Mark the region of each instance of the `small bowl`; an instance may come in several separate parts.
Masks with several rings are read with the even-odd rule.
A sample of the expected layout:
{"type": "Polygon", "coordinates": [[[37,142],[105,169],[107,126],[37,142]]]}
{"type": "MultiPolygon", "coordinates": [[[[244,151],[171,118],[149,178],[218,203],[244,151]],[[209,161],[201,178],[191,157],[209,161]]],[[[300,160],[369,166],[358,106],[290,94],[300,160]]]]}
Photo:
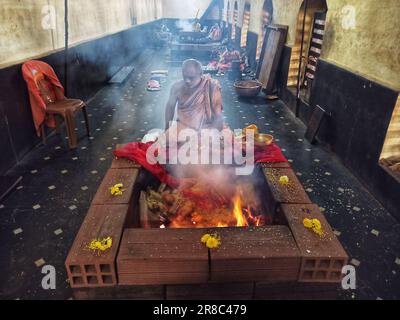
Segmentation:
{"type": "Polygon", "coordinates": [[[254,140],[255,146],[263,147],[263,146],[267,145],[271,145],[273,142],[274,138],[272,135],[268,134],[258,134],[254,136],[254,140]]]}
{"type": "Polygon", "coordinates": [[[257,96],[260,92],[262,87],[262,85],[259,81],[255,80],[247,80],[245,81],[235,81],[234,85],[236,92],[239,96],[246,97],[253,97],[257,96]]]}
{"type": "MultiPolygon", "coordinates": [[[[257,147],[265,147],[266,145],[270,145],[273,143],[274,139],[275,138],[271,135],[269,134],[258,134],[254,135],[254,146],[257,147]]],[[[246,144],[246,136],[242,134],[235,137],[238,141],[241,140],[244,147],[246,144]]]]}

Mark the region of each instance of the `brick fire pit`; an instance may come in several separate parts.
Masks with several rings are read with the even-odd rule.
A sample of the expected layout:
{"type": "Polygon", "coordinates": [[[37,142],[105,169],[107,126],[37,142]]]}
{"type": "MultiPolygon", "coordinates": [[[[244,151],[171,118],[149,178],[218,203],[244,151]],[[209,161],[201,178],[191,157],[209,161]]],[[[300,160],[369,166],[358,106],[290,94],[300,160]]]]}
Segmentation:
{"type": "Polygon", "coordinates": [[[274,224],[260,227],[238,227],[197,229],[193,228],[169,229],[141,229],[138,205],[140,191],[144,187],[140,177],[147,174],[139,165],[124,159],[115,159],[100,186],[87,215],[76,237],[66,260],[68,278],[76,299],[130,298],[135,299],[239,299],[334,298],[342,278],[341,270],[349,258],[316,204],[312,203],[288,163],[261,164],[257,169],[264,178],[263,200],[267,209],[274,217],[274,224]],[[110,236],[113,240],[112,248],[98,254],[89,250],[87,246],[93,238],[101,239],[110,236]],[[202,234],[217,232],[222,241],[221,246],[210,251],[199,242],[202,234]],[[303,226],[303,218],[318,218],[325,233],[323,238],[303,226]],[[109,187],[119,181],[127,188],[121,197],[115,197],[110,194],[109,187]],[[281,175],[289,176],[289,185],[283,185],[278,182],[281,175]]]}

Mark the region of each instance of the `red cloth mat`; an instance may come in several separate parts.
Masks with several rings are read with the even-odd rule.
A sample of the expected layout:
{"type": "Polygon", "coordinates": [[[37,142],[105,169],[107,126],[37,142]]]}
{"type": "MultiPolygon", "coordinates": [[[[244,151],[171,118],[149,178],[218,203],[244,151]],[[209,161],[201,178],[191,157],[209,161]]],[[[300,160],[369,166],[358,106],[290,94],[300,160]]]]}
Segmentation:
{"type": "Polygon", "coordinates": [[[172,176],[168,174],[164,167],[158,163],[156,164],[151,164],[147,161],[146,154],[147,151],[154,142],[143,143],[139,142],[132,142],[127,144],[123,147],[114,151],[114,156],[121,158],[126,158],[136,162],[142,166],[147,170],[157,177],[160,181],[168,185],[173,188],[177,188],[179,185],[179,180],[172,176]]]}
{"type": "Polygon", "coordinates": [[[281,148],[280,150],[279,146],[274,143],[270,144],[272,145],[267,145],[264,147],[255,147],[255,163],[273,163],[284,162],[288,162],[287,160],[282,153],[281,148]]]}
{"type": "MultiPolygon", "coordinates": [[[[162,182],[173,188],[179,187],[179,180],[168,173],[164,167],[158,163],[156,164],[151,164],[147,161],[146,154],[147,151],[154,142],[143,143],[139,142],[132,142],[127,144],[123,147],[114,151],[116,157],[129,159],[139,164],[155,176],[162,182]]],[[[280,148],[273,142],[271,145],[260,148],[261,147],[255,147],[255,163],[268,163],[287,162],[287,159],[283,155],[280,148]]]]}

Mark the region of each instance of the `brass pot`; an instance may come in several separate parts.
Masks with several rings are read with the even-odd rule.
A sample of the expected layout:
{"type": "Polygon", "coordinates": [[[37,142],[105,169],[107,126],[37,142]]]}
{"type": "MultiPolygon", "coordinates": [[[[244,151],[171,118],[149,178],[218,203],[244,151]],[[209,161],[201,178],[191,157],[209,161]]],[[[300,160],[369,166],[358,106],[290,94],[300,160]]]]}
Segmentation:
{"type": "Polygon", "coordinates": [[[239,80],[235,81],[234,85],[236,92],[239,96],[246,97],[253,97],[257,96],[260,92],[262,87],[262,83],[256,80],[247,80],[243,81],[239,80]]]}

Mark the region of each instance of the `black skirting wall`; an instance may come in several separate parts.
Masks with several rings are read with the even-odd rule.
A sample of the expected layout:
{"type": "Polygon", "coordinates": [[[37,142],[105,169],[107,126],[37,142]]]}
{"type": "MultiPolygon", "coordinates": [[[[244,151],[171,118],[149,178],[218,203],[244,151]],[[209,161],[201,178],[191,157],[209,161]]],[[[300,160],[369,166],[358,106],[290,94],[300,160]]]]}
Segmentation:
{"type": "Polygon", "coordinates": [[[237,50],[241,49],[240,48],[241,40],[241,28],[236,26],[236,31],[235,38],[236,39],[232,40],[232,43],[237,50]]]}
{"type": "MultiPolygon", "coordinates": [[[[64,51],[60,51],[39,59],[51,65],[68,92],[68,96],[85,100],[92,96],[119,68],[133,60],[148,43],[152,36],[148,35],[159,22],[153,22],[148,24],[133,27],[128,30],[78,45],[69,49],[68,62],[68,83],[65,87],[64,78],[64,51]]],[[[40,141],[36,134],[33,123],[27,88],[21,72],[22,64],[17,64],[0,70],[0,130],[1,134],[0,143],[0,174],[3,174],[12,167],[17,164],[20,159],[40,141]]]]}
{"type": "Polygon", "coordinates": [[[256,55],[258,39],[258,35],[256,33],[249,31],[247,35],[247,53],[249,61],[250,66],[252,70],[256,70],[257,66],[256,61],[256,55]]]}
{"type": "Polygon", "coordinates": [[[318,136],[318,140],[327,145],[336,154],[341,158],[344,163],[368,188],[389,211],[400,219],[400,185],[398,181],[381,167],[378,162],[391,118],[399,93],[390,89],[323,60],[319,60],[316,73],[316,78],[313,87],[310,100],[310,106],[319,105],[330,114],[323,123],[318,136]]]}
{"type": "Polygon", "coordinates": [[[229,40],[231,39],[232,31],[232,25],[230,22],[227,27],[227,36],[229,40]]]}
{"type": "MultiPolygon", "coordinates": [[[[299,100],[299,118],[307,125],[316,105],[322,106],[329,114],[322,123],[317,139],[324,147],[336,154],[351,171],[384,206],[389,211],[400,220],[400,183],[379,165],[380,155],[397,98],[399,93],[395,91],[320,59],[318,63],[309,103],[299,100]]],[[[291,47],[285,46],[282,55],[277,77],[277,84],[281,98],[294,113],[296,109],[296,88],[287,88],[287,82],[291,51],[291,47]]]]}
{"type": "Polygon", "coordinates": [[[292,94],[287,87],[288,75],[289,68],[291,55],[291,47],[285,45],[283,48],[279,65],[276,78],[276,84],[279,90],[280,96],[285,103],[294,111],[293,104],[296,101],[292,101],[292,94]]]}

